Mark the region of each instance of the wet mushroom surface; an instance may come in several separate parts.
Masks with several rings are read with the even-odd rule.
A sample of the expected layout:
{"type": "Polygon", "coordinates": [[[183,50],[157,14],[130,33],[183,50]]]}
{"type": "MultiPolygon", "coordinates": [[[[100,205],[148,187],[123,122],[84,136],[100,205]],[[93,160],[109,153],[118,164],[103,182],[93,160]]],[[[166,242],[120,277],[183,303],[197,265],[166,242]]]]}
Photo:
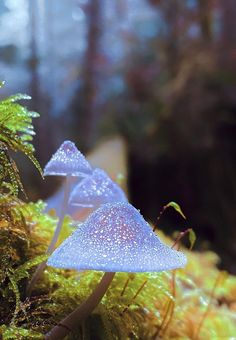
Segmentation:
{"type": "Polygon", "coordinates": [[[71,176],[84,177],[92,173],[92,169],[89,163],[81,152],[77,148],[73,142],[69,141],[64,141],[62,144],[54,154],[46,165],[44,169],[44,176],[71,176]]]}
{"type": "Polygon", "coordinates": [[[92,176],[88,176],[78,183],[71,193],[69,201],[69,206],[76,206],[78,209],[78,211],[83,210],[83,208],[92,208],[90,212],[96,209],[103,204],[107,203],[126,202],[128,201],[126,196],[123,190],[108,176],[106,172],[98,168],[93,171],[92,176]]]}
{"type": "Polygon", "coordinates": [[[91,215],[88,218],[76,231],[57,248],[48,260],[48,265],[56,267],[76,269],[78,270],[89,269],[116,272],[143,272],[160,271],[183,267],[186,263],[186,259],[184,254],[178,251],[172,249],[162,243],[142,216],[130,203],[120,203],[103,205],[91,215]]]}

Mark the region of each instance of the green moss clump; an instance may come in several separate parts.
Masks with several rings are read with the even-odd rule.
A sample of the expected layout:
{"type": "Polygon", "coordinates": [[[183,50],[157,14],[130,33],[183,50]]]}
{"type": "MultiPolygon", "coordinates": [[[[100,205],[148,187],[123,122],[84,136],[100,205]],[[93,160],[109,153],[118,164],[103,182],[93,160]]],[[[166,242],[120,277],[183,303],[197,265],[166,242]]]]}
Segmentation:
{"type": "MultiPolygon", "coordinates": [[[[75,334],[70,334],[67,339],[153,339],[158,337],[165,339],[195,339],[201,339],[233,336],[236,332],[235,313],[236,289],[236,278],[225,274],[217,270],[216,265],[218,258],[214,253],[196,253],[185,250],[189,261],[187,267],[175,272],[147,273],[137,274],[117,273],[108,292],[100,304],[84,324],[80,326],[75,334]],[[198,335],[198,329],[209,305],[209,309],[198,335]],[[220,281],[213,293],[213,287],[220,274],[220,281]]],[[[44,253],[56,224],[57,218],[43,213],[44,207],[43,202],[25,204],[20,202],[17,208],[21,220],[16,219],[17,224],[10,224],[3,228],[4,242],[0,241],[1,248],[8,238],[7,255],[5,250],[0,252],[0,259],[5,265],[1,271],[1,302],[0,317],[3,324],[1,328],[3,339],[39,339],[65,316],[89,296],[103,274],[94,271],[80,272],[47,268],[42,279],[38,282],[30,299],[25,299],[25,293],[26,285],[34,270],[33,266],[45,259],[44,253]],[[6,229],[15,237],[6,237],[6,229]]],[[[64,229],[68,230],[70,221],[67,217],[64,224],[64,229]]],[[[165,242],[172,242],[161,235],[165,242]]]]}

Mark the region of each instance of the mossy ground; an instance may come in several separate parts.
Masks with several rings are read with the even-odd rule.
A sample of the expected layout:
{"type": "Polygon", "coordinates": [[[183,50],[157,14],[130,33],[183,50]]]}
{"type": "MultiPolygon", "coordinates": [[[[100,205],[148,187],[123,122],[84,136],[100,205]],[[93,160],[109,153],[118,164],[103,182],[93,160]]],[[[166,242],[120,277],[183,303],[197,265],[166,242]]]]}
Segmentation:
{"type": "MultiPolygon", "coordinates": [[[[78,328],[76,334],[70,334],[68,339],[163,339],[228,339],[234,337],[236,333],[236,278],[218,270],[216,266],[219,259],[213,252],[199,253],[184,249],[189,261],[185,269],[167,272],[134,274],[117,273],[110,288],[100,304],[86,322],[78,328]]],[[[56,224],[57,217],[43,213],[44,206],[43,202],[25,204],[18,200],[4,196],[0,203],[1,218],[0,223],[0,295],[1,302],[0,306],[1,332],[2,339],[44,339],[44,334],[48,331],[87,297],[100,279],[102,273],[90,271],[86,272],[80,272],[47,268],[42,278],[37,284],[30,298],[26,298],[26,288],[37,264],[46,258],[44,254],[56,224]]],[[[66,217],[61,239],[66,238],[73,229],[70,225],[71,220],[66,217]]],[[[161,232],[157,233],[168,244],[174,243],[170,239],[166,238],[161,232]]]]}
{"type": "MultiPolygon", "coordinates": [[[[10,155],[9,151],[20,151],[26,154],[42,174],[41,168],[33,155],[32,137],[33,133],[32,118],[38,115],[15,103],[20,99],[29,99],[28,96],[18,94],[0,101],[0,269],[0,339],[7,340],[15,339],[19,340],[42,339],[47,332],[87,297],[96,285],[102,274],[94,271],[80,272],[47,268],[35,287],[30,298],[26,297],[26,288],[37,265],[46,259],[45,254],[57,222],[56,215],[43,213],[45,206],[43,202],[33,203],[24,203],[16,198],[18,188],[23,189],[17,167],[10,155]]],[[[217,255],[213,253],[196,253],[185,249],[188,260],[186,268],[170,272],[135,274],[117,273],[105,297],[89,318],[74,333],[69,335],[67,339],[95,340],[156,339],[233,339],[236,333],[236,278],[218,270],[216,266],[218,261],[217,255]]],[[[74,230],[70,225],[71,220],[67,217],[64,222],[59,242],[64,239],[74,230]]],[[[158,231],[158,235],[167,243],[173,244],[173,242],[158,231]]],[[[103,149],[102,156],[110,154],[103,149]]]]}

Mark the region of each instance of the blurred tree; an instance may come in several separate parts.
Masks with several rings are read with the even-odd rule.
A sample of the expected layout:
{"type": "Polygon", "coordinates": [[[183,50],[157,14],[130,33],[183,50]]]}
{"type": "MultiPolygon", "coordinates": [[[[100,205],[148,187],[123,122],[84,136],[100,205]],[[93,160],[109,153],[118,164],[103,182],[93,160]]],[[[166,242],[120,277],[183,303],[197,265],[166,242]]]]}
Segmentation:
{"type": "Polygon", "coordinates": [[[101,54],[101,46],[103,11],[103,4],[101,0],[90,0],[83,8],[86,14],[87,34],[87,47],[84,56],[82,78],[82,82],[77,89],[71,106],[72,114],[74,117],[73,121],[77,128],[76,131],[75,140],[79,138],[80,140],[80,149],[87,151],[93,145],[97,137],[97,126],[100,116],[100,110],[98,98],[100,75],[99,69],[101,54]]]}
{"type": "Polygon", "coordinates": [[[89,5],[88,3],[87,18],[88,33],[87,40],[87,49],[85,54],[84,67],[84,72],[83,79],[84,83],[83,87],[84,93],[84,109],[86,113],[86,120],[84,126],[84,130],[86,131],[86,135],[87,147],[91,146],[94,142],[96,138],[96,125],[98,122],[99,116],[100,114],[97,100],[98,96],[97,94],[98,90],[98,79],[99,75],[98,66],[98,62],[100,51],[100,44],[102,25],[102,4],[101,0],[90,0],[89,5]]]}
{"type": "MultiPolygon", "coordinates": [[[[44,166],[48,160],[49,156],[55,148],[54,145],[54,138],[57,128],[53,121],[52,117],[49,116],[50,108],[50,101],[49,96],[43,88],[42,78],[40,72],[40,62],[41,64],[38,42],[39,34],[40,6],[38,1],[29,1],[28,2],[29,7],[30,27],[30,56],[28,60],[28,65],[30,69],[30,73],[31,77],[30,82],[30,93],[32,97],[32,102],[30,105],[32,109],[41,113],[41,117],[35,124],[36,136],[35,141],[35,145],[39,162],[44,166]]],[[[31,178],[30,174],[26,173],[24,177],[27,177],[27,183],[26,188],[31,198],[35,198],[35,192],[30,188],[41,185],[41,179],[36,177],[31,178]]],[[[41,193],[44,196],[48,194],[51,190],[51,186],[43,186],[41,193]]],[[[44,5],[42,1],[40,5],[44,5]]]]}
{"type": "Polygon", "coordinates": [[[230,68],[235,71],[236,63],[236,11],[235,0],[222,1],[224,0],[219,0],[219,6],[221,13],[222,18],[221,27],[222,25],[221,36],[222,40],[220,42],[219,48],[221,48],[220,59],[222,60],[224,67],[230,68]]]}
{"type": "Polygon", "coordinates": [[[198,0],[199,18],[199,22],[201,30],[202,37],[203,41],[204,41],[209,44],[212,38],[212,30],[213,26],[212,17],[212,1],[210,0],[198,0]]]}

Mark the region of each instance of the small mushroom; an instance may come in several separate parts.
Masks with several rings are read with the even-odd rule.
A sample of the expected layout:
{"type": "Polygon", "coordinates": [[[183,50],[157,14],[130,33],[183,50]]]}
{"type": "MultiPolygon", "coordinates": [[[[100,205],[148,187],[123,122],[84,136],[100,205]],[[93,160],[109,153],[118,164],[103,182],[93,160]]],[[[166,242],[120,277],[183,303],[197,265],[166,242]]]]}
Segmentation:
{"type": "Polygon", "coordinates": [[[84,177],[92,173],[92,169],[90,165],[84,156],[77,148],[73,142],[69,141],[64,141],[62,144],[46,165],[44,169],[44,176],[59,176],[84,177]]]}
{"type": "MultiPolygon", "coordinates": [[[[57,226],[50,244],[47,250],[48,255],[49,253],[50,255],[55,248],[62,226],[66,210],[68,205],[69,195],[71,188],[72,182],[75,177],[86,177],[92,173],[92,169],[90,165],[86,159],[83,155],[77,148],[73,142],[69,141],[64,141],[62,144],[46,165],[44,171],[44,176],[62,176],[66,177],[62,206],[61,208],[57,226]]],[[[42,262],[37,268],[27,288],[27,295],[30,295],[33,287],[36,282],[41,275],[43,271],[46,266],[46,262],[42,262]]]]}
{"type": "Polygon", "coordinates": [[[91,214],[85,222],[67,239],[55,250],[48,260],[47,265],[55,267],[82,270],[97,270],[105,271],[103,278],[88,299],[74,311],[65,318],[46,335],[47,340],[57,340],[62,339],[92,312],[99,303],[106,292],[116,272],[156,272],[179,268],[185,266],[187,260],[184,254],[169,247],[162,243],[142,216],[130,203],[123,202],[112,204],[105,204],[91,214]]]}
{"type": "Polygon", "coordinates": [[[92,175],[85,178],[79,183],[75,187],[72,192],[69,199],[69,206],[77,206],[79,216],[81,216],[81,212],[84,212],[83,216],[85,220],[88,215],[92,211],[96,209],[101,205],[107,203],[123,202],[127,202],[127,199],[123,191],[102,169],[97,168],[93,171],[92,175]]]}

